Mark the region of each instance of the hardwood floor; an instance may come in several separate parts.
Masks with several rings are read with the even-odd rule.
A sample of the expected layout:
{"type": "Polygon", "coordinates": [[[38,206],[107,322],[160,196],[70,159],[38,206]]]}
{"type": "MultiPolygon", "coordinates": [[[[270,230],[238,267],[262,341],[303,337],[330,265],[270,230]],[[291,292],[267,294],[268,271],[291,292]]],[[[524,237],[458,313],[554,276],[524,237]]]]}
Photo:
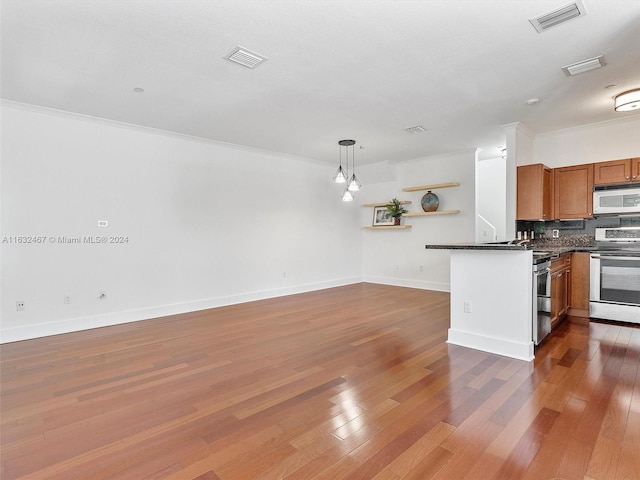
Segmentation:
{"type": "Polygon", "coordinates": [[[445,293],[370,284],[360,284],[135,323],[1,345],[1,479],[42,479],[333,480],[570,479],[640,479],[640,328],[568,318],[537,350],[535,361],[529,363],[446,344],[450,296],[445,293]]]}

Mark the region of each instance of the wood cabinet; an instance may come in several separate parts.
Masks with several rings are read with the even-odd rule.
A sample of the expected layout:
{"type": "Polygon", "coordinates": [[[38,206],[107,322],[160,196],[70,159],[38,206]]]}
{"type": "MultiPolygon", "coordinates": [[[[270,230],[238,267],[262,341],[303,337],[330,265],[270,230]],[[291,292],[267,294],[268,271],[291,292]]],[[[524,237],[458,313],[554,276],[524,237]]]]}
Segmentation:
{"type": "Polygon", "coordinates": [[[593,180],[594,164],[586,164],[557,168],[553,170],[554,203],[554,219],[580,219],[592,217],[593,191],[593,180]]]}
{"type": "Polygon", "coordinates": [[[640,158],[632,158],[630,159],[624,159],[595,163],[594,166],[594,185],[610,184],[640,181],[640,158]]]}
{"type": "Polygon", "coordinates": [[[532,165],[519,166],[517,169],[517,212],[516,216],[517,220],[549,220],[553,218],[553,170],[542,164],[534,164],[532,165]]]}
{"type": "Polygon", "coordinates": [[[590,253],[586,252],[578,252],[571,255],[570,275],[569,308],[568,314],[575,316],[584,317],[589,317],[589,310],[590,266],[590,253]]]}
{"type": "Polygon", "coordinates": [[[566,255],[553,260],[551,264],[551,327],[554,328],[567,314],[569,306],[569,300],[571,288],[570,276],[571,262],[571,255],[566,255]]]}

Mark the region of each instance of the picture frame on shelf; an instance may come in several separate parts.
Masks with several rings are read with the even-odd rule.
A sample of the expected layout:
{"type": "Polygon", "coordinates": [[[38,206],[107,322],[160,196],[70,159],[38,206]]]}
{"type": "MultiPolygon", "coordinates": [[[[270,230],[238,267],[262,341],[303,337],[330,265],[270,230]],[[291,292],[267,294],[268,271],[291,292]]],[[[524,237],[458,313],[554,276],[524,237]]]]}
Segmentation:
{"type": "Polygon", "coordinates": [[[373,220],[373,226],[394,226],[394,219],[389,212],[385,206],[374,207],[373,220]]]}

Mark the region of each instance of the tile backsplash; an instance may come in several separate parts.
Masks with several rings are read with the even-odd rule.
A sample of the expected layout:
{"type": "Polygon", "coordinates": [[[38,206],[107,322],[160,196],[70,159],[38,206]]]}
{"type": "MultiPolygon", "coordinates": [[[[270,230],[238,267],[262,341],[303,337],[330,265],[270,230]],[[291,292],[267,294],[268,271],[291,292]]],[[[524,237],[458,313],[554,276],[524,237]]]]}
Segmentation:
{"type": "Polygon", "coordinates": [[[537,245],[558,246],[591,246],[595,244],[595,228],[612,227],[640,226],[640,216],[604,216],[593,219],[580,220],[530,221],[516,221],[516,231],[527,231],[529,236],[531,231],[535,232],[535,237],[533,243],[537,245]],[[553,238],[553,230],[558,230],[559,238],[553,238]]]}

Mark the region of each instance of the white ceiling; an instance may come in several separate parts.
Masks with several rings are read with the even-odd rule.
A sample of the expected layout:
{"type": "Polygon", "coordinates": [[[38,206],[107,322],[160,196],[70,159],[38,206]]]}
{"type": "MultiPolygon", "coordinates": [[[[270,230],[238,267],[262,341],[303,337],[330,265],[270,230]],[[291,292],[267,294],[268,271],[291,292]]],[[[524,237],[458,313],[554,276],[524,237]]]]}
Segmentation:
{"type": "Polygon", "coordinates": [[[304,157],[335,164],[338,156],[338,140],[351,137],[357,141],[356,163],[396,161],[479,147],[484,158],[496,156],[498,144],[505,143],[501,125],[521,121],[539,133],[639,114],[613,112],[613,95],[640,86],[640,0],[583,0],[589,14],[538,34],[527,20],[565,5],[570,0],[382,0],[263,0],[1,0],[1,96],[5,99],[304,157]],[[269,57],[266,62],[252,70],[222,59],[239,45],[269,57]],[[560,67],[599,55],[605,55],[606,67],[573,77],[566,77],[560,67]],[[404,128],[418,124],[428,130],[418,134],[407,133],[404,128]],[[540,98],[538,105],[526,105],[527,98],[540,98]],[[143,87],[145,93],[134,93],[134,87],[143,87]]]}

